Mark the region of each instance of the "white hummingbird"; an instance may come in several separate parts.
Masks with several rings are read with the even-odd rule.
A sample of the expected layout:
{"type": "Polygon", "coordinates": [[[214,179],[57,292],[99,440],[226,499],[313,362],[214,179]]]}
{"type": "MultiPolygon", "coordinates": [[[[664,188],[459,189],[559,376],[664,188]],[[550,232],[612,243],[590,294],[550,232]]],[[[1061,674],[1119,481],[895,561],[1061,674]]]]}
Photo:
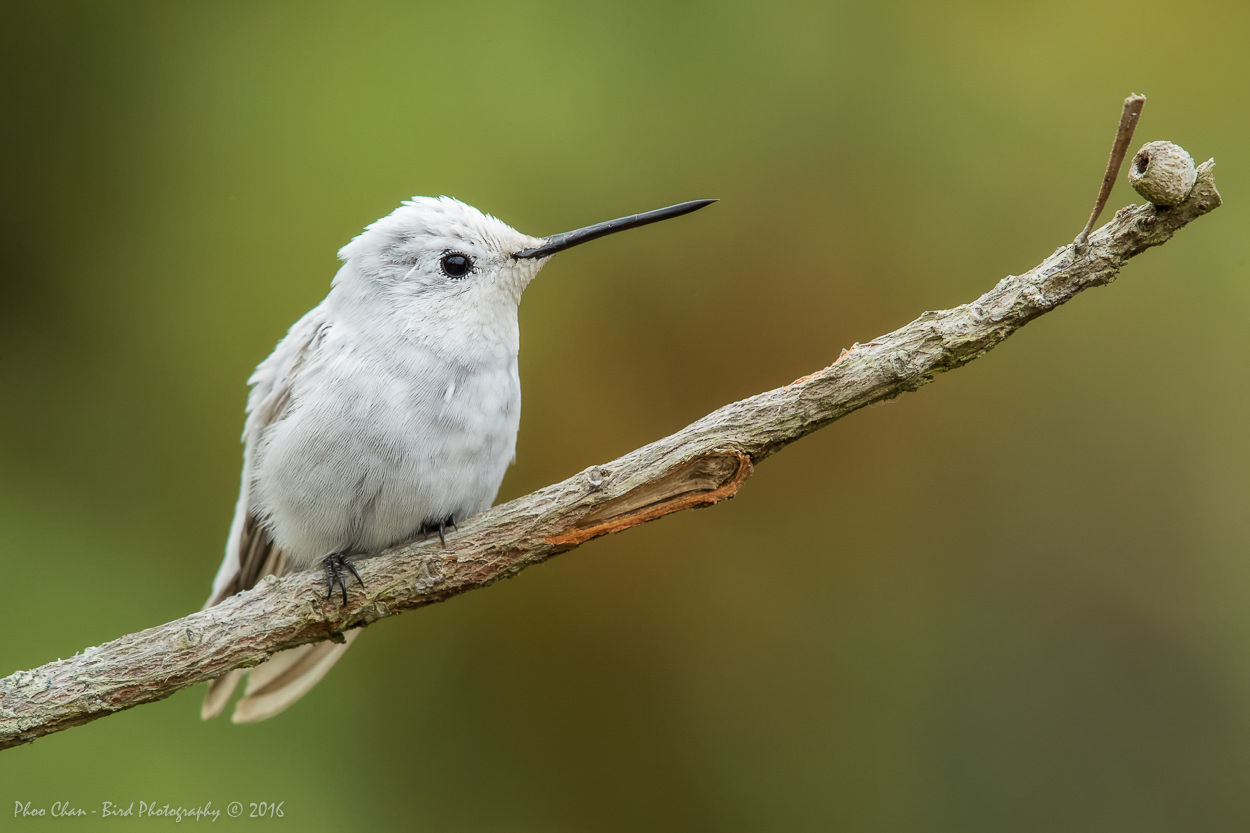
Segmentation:
{"type": "MultiPolygon", "coordinates": [[[[520,411],[518,306],[523,291],[552,254],[598,237],[688,213],[715,200],[691,201],[539,239],[523,234],[497,219],[449,197],[415,197],[372,224],[338,252],[343,263],[326,298],[298,321],[250,377],[241,490],[225,553],[206,607],[253,586],[265,574],[283,575],[322,564],[330,596],[338,588],[347,601],[347,575],[360,579],[349,559],[436,531],[441,538],[449,526],[489,507],[514,456],[520,411]]],[[[320,642],[282,652],[247,672],[239,668],[212,682],[201,711],[206,719],[220,714],[243,673],[250,673],[244,695],[235,706],[233,722],[250,722],[274,716],[305,694],[337,661],[360,630],[353,629],[344,643],[320,642]]]]}

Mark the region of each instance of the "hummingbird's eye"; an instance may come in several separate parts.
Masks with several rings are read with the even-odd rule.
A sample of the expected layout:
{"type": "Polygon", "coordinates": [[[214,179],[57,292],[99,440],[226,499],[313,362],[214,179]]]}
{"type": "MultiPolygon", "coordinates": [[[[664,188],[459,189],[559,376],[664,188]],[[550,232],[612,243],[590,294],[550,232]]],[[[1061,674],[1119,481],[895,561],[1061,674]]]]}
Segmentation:
{"type": "Polygon", "coordinates": [[[449,251],[442,254],[440,262],[441,268],[445,275],[454,279],[461,279],[470,272],[473,267],[473,260],[461,252],[449,251]]]}

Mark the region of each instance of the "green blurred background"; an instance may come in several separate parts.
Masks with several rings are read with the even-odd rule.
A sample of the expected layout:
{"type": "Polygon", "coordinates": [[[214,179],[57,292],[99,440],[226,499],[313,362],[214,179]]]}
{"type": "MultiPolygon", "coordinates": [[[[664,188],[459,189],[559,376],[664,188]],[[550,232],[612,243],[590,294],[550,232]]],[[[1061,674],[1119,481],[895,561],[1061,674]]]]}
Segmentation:
{"type": "MultiPolygon", "coordinates": [[[[9,4],[4,42],[4,284],[0,304],[0,534],[6,616],[0,674],[42,663],[197,609],[216,570],[237,492],[245,379],[292,322],[326,293],[338,247],[411,194],[452,194],[536,235],[699,196],[723,200],[701,214],[595,243],[555,260],[529,290],[521,311],[524,406],[518,454],[500,498],[512,498],[664,435],[725,402],[793,380],[923,311],[967,302],[1006,274],[1026,270],[1078,232],[1096,190],[1124,95],[1150,95],[1134,146],[1163,137],[1221,163],[1217,176],[1228,205],[1128,266],[1120,281],[1040,320],[988,357],[894,402],[860,412],[768,460],[734,501],[603,539],[498,586],[377,625],[311,695],[279,719],[248,727],[198,720],[201,688],[0,754],[0,826],[53,828],[66,820],[12,822],[12,803],[285,801],[285,823],[309,830],[407,827],[427,831],[744,830],[1244,830],[1250,823],[1250,571],[1247,564],[1246,305],[1246,3],[1095,3],[487,3],[9,4]]],[[[1109,210],[1138,199],[1121,183],[1109,210]]]]}

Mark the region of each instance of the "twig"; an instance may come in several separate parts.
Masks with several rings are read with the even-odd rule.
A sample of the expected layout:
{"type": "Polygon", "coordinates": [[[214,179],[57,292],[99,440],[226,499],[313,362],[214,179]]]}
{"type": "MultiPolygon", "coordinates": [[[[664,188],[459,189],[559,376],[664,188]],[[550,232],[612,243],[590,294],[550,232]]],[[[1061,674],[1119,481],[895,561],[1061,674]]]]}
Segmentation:
{"type": "Polygon", "coordinates": [[[1199,170],[1197,184],[1184,204],[1161,211],[1149,205],[1127,207],[1090,236],[1087,248],[1062,247],[1025,275],[1006,277],[977,300],[949,310],[927,312],[900,329],[845,351],[833,364],[788,385],[725,406],[672,435],[468,520],[443,548],[435,542],[410,543],[356,563],[366,585],[344,604],[325,599],[320,572],[309,571],[278,579],[268,576],[255,587],[211,608],[0,680],[0,748],[9,747],[125,709],[160,699],[236,668],[255,665],[277,651],[337,636],[345,629],[361,626],[492,583],[600,535],[617,532],[679,510],[706,506],[734,495],[757,464],[786,445],[866,405],[916,389],[939,374],[978,358],[1031,320],[1059,306],[1087,288],[1111,283],[1126,260],[1171,238],[1175,231],[1221,204],[1208,161],[1199,170]]]}
{"type": "Polygon", "coordinates": [[[1134,94],[1125,99],[1113,146],[1096,201],[1085,226],[1075,239],[1074,244],[1078,249],[1086,243],[1089,234],[1104,208],[1112,190],[1130,143],[1146,99],[1144,95],[1134,94]]]}

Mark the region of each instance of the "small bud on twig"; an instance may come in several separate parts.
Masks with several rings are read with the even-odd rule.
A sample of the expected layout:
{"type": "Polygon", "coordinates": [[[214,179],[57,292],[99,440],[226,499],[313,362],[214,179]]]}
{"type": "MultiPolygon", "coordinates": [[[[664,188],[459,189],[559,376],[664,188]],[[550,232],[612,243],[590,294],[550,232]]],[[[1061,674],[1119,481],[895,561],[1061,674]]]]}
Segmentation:
{"type": "Polygon", "coordinates": [[[1133,158],[1128,175],[1131,186],[1154,205],[1165,206],[1174,206],[1183,202],[1190,194],[1196,181],[1196,169],[1192,157],[1181,146],[1165,141],[1153,141],[1143,146],[1133,158]]]}

